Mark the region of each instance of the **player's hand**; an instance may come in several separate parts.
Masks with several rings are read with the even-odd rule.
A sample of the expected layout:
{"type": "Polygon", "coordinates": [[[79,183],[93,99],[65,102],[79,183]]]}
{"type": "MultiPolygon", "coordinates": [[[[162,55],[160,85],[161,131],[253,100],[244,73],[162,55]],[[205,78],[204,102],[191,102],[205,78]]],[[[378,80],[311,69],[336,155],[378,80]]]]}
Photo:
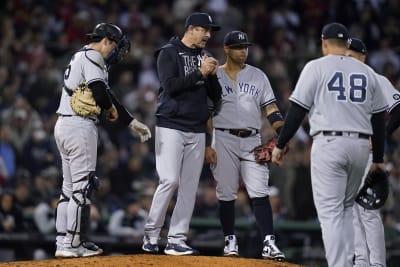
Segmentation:
{"type": "Polygon", "coordinates": [[[206,56],[208,55],[203,55],[201,60],[200,71],[204,77],[209,75],[214,72],[216,72],[216,70],[218,66],[218,62],[215,58],[211,57],[206,56]]]}
{"type": "Polygon", "coordinates": [[[205,148],[205,159],[207,163],[212,164],[216,164],[217,162],[217,155],[215,150],[210,146],[209,146],[205,148]]]}
{"type": "Polygon", "coordinates": [[[118,118],[118,112],[115,106],[113,105],[112,104],[111,108],[109,108],[106,112],[106,116],[107,120],[111,121],[112,122],[116,121],[118,118]]]}
{"type": "Polygon", "coordinates": [[[384,163],[372,163],[370,169],[369,168],[369,173],[370,173],[377,170],[377,169],[381,169],[382,171],[386,172],[386,168],[384,163]]]}
{"type": "Polygon", "coordinates": [[[129,127],[131,130],[139,135],[141,139],[141,142],[144,142],[151,138],[151,132],[148,127],[148,126],[142,123],[135,119],[133,119],[129,125],[129,127]]]}
{"type": "Polygon", "coordinates": [[[284,151],[281,149],[275,146],[272,152],[272,155],[271,162],[279,166],[283,163],[283,161],[284,151]]]}

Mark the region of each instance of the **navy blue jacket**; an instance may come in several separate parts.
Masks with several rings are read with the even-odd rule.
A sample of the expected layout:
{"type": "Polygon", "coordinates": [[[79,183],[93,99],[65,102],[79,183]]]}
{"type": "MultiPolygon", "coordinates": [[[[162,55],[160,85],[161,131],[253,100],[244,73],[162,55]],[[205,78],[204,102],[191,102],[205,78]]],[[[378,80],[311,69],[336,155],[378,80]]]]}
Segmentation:
{"type": "Polygon", "coordinates": [[[209,75],[205,79],[199,71],[202,54],[207,53],[202,49],[193,49],[185,46],[178,37],[174,37],[165,45],[155,52],[155,56],[157,63],[157,70],[161,85],[158,94],[156,116],[156,126],[180,130],[186,132],[193,132],[198,133],[205,132],[206,126],[206,122],[210,114],[207,101],[209,99],[215,103],[219,101],[221,97],[221,88],[216,75],[209,75]]]}

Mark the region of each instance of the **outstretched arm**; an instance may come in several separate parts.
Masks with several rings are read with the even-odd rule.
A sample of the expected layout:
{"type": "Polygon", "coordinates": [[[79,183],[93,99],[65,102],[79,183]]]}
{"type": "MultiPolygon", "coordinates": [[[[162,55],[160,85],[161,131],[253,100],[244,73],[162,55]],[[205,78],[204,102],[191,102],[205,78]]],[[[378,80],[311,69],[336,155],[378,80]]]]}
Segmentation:
{"type": "Polygon", "coordinates": [[[284,124],[281,131],[279,136],[277,145],[275,147],[272,152],[272,162],[278,165],[280,165],[283,163],[284,149],[286,145],[289,141],[294,135],[302,122],[308,110],[293,102],[292,102],[291,106],[285,119],[284,124]]]}

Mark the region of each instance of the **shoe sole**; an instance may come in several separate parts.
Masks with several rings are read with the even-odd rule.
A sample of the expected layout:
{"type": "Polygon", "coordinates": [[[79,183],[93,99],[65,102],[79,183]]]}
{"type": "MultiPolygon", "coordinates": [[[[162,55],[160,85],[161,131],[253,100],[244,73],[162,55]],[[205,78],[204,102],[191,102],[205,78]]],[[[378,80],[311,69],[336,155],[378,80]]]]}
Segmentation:
{"type": "Polygon", "coordinates": [[[157,250],[150,250],[145,248],[143,244],[142,249],[143,251],[150,254],[158,254],[159,251],[157,250]]]}
{"type": "Polygon", "coordinates": [[[265,259],[273,260],[281,262],[286,259],[284,258],[286,257],[273,257],[263,256],[264,260],[265,259]]]}
{"type": "Polygon", "coordinates": [[[82,257],[90,257],[97,256],[103,254],[103,250],[101,249],[100,249],[97,251],[92,253],[84,254],[83,253],[82,257]]]}
{"type": "Polygon", "coordinates": [[[64,254],[64,252],[60,252],[56,251],[55,256],[55,258],[75,258],[79,257],[79,255],[73,254],[64,254]]]}
{"type": "Polygon", "coordinates": [[[173,250],[164,250],[164,253],[168,255],[181,256],[195,255],[199,255],[199,253],[197,252],[190,251],[184,252],[180,252],[173,250]]]}
{"type": "Polygon", "coordinates": [[[226,254],[222,255],[225,257],[238,257],[239,256],[238,253],[234,252],[231,252],[226,254]]]}

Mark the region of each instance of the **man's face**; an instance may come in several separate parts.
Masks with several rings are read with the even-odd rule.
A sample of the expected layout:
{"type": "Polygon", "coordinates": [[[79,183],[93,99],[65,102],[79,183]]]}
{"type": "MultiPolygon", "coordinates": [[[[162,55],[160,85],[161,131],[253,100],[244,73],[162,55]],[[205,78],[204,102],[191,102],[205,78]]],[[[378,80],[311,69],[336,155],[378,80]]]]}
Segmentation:
{"type": "Polygon", "coordinates": [[[191,36],[191,40],[194,48],[203,48],[205,47],[207,42],[211,36],[211,29],[209,28],[205,28],[198,26],[190,26],[191,28],[189,29],[191,36]]]}
{"type": "Polygon", "coordinates": [[[115,47],[116,49],[118,45],[116,41],[112,40],[107,38],[108,42],[107,41],[107,46],[106,48],[108,52],[109,55],[113,49],[114,51],[115,47]]]}
{"type": "Polygon", "coordinates": [[[248,46],[246,45],[241,45],[237,46],[225,46],[225,52],[227,55],[231,60],[233,62],[240,65],[245,63],[244,62],[247,60],[248,54],[248,46]]]}

